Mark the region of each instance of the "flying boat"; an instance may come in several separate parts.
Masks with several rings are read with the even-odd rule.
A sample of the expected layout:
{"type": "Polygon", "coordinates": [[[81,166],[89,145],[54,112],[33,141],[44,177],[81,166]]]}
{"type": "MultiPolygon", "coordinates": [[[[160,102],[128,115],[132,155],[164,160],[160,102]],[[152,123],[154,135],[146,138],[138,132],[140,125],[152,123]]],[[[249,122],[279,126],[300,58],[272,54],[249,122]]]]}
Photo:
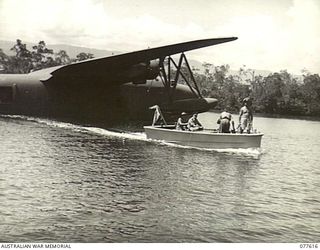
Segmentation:
{"type": "Polygon", "coordinates": [[[188,51],[232,41],[238,39],[235,37],[226,37],[191,41],[110,56],[92,59],[75,63],[48,68],[24,74],[0,74],[0,114],[8,114],[55,118],[60,119],[73,119],[86,122],[112,124],[129,121],[149,121],[153,114],[149,107],[158,104],[167,120],[176,117],[182,112],[192,113],[197,112],[205,112],[215,107],[218,100],[214,98],[204,98],[201,93],[193,75],[190,65],[185,54],[188,51]],[[179,60],[174,60],[172,56],[180,54],[179,60]]]}

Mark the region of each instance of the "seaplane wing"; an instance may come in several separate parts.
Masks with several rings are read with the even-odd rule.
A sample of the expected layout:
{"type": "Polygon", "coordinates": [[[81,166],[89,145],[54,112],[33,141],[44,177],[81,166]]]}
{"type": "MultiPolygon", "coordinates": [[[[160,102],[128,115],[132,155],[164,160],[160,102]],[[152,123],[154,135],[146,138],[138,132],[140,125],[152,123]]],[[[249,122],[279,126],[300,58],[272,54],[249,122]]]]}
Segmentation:
{"type": "Polygon", "coordinates": [[[74,78],[84,77],[85,78],[101,78],[110,77],[117,81],[118,73],[127,72],[129,68],[131,71],[127,73],[129,81],[131,75],[134,81],[135,75],[140,75],[136,72],[138,67],[132,71],[132,66],[143,63],[148,66],[151,60],[162,59],[168,56],[192,50],[227,42],[238,39],[235,37],[229,37],[227,38],[222,38],[208,39],[192,41],[170,45],[142,50],[123,54],[100,58],[93,59],[60,67],[51,72],[51,75],[61,77],[71,76],[74,78]]]}

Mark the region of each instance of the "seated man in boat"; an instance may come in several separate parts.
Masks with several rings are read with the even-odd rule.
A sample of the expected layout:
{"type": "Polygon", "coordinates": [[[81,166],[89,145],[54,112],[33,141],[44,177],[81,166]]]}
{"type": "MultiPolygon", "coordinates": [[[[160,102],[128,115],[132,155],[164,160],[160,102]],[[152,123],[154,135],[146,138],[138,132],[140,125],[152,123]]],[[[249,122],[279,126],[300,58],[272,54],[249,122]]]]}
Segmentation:
{"type": "Polygon", "coordinates": [[[219,118],[217,122],[219,125],[219,132],[222,133],[230,133],[230,124],[232,124],[232,128],[231,132],[234,133],[235,131],[234,126],[234,122],[232,121],[232,117],[231,113],[227,112],[227,108],[226,107],[222,113],[221,113],[219,118]]]}
{"type": "Polygon", "coordinates": [[[248,98],[244,98],[243,103],[243,107],[240,109],[239,118],[240,133],[243,133],[244,131],[248,133],[250,133],[252,126],[253,117],[251,107],[251,102],[250,98],[246,97],[248,98]]]}
{"type": "Polygon", "coordinates": [[[177,121],[176,125],[176,129],[179,130],[187,130],[187,127],[188,123],[186,122],[184,122],[185,116],[186,115],[188,114],[184,112],[183,111],[177,121]]]}
{"type": "Polygon", "coordinates": [[[187,124],[188,130],[193,131],[198,131],[203,130],[203,126],[202,125],[198,120],[197,118],[198,114],[196,112],[188,121],[188,126],[187,124]]]}

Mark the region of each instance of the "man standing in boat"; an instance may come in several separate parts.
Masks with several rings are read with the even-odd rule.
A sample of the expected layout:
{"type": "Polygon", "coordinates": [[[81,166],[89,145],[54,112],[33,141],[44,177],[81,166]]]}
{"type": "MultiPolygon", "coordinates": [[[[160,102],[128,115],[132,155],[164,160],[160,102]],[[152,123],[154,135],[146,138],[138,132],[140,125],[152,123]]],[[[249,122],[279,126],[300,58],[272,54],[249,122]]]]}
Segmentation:
{"type": "Polygon", "coordinates": [[[248,96],[247,98],[244,98],[243,103],[244,106],[240,109],[239,118],[240,133],[242,133],[245,131],[248,133],[250,133],[252,126],[253,116],[251,108],[252,101],[251,100],[248,96]]]}
{"type": "Polygon", "coordinates": [[[190,131],[196,131],[203,130],[203,128],[202,124],[198,121],[197,117],[198,115],[198,113],[196,113],[188,120],[188,124],[187,126],[190,131]]]}

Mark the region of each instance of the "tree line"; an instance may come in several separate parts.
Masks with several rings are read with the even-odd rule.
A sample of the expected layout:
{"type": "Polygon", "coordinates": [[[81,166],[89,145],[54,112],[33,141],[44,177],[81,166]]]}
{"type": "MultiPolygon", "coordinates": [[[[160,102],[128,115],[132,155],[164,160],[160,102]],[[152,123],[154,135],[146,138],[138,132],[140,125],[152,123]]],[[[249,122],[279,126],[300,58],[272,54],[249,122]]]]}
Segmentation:
{"type": "MultiPolygon", "coordinates": [[[[302,78],[296,77],[284,70],[279,72],[271,73],[267,76],[256,75],[255,70],[244,67],[240,68],[236,74],[230,74],[230,69],[229,65],[225,65],[215,66],[209,63],[203,63],[204,72],[200,72],[200,70],[193,68],[193,73],[203,97],[211,97],[220,99],[216,109],[221,109],[226,108],[230,111],[238,111],[242,105],[242,100],[247,97],[251,97],[254,112],[270,114],[320,116],[320,79],[319,74],[313,74],[307,71],[303,71],[302,78]]],[[[11,50],[15,51],[16,56],[8,56],[0,48],[0,73],[28,73],[37,70],[49,67],[68,64],[75,62],[93,58],[93,54],[82,52],[77,55],[76,58],[70,58],[65,50],[61,50],[56,53],[51,49],[47,48],[46,43],[42,40],[29,51],[24,43],[18,38],[11,50]]]]}
{"type": "Polygon", "coordinates": [[[70,58],[65,50],[61,50],[56,53],[51,49],[47,48],[45,41],[39,41],[38,45],[32,46],[31,50],[28,49],[26,45],[19,39],[17,39],[11,50],[17,54],[14,56],[7,56],[0,47],[0,73],[28,73],[37,70],[50,67],[61,65],[70,64],[70,63],[84,60],[94,58],[94,54],[82,52],[77,55],[76,54],[76,58],[70,58]]]}
{"type": "Polygon", "coordinates": [[[294,115],[305,116],[316,116],[320,117],[320,79],[319,74],[313,74],[305,70],[302,73],[302,77],[296,77],[284,70],[272,73],[266,76],[256,75],[255,70],[249,69],[243,67],[235,74],[229,74],[230,67],[227,65],[215,66],[208,63],[203,63],[204,73],[199,73],[194,69],[194,75],[204,97],[214,97],[220,99],[217,108],[220,109],[226,108],[232,111],[238,111],[242,105],[243,98],[249,97],[252,101],[252,107],[254,112],[269,114],[294,115]]]}

